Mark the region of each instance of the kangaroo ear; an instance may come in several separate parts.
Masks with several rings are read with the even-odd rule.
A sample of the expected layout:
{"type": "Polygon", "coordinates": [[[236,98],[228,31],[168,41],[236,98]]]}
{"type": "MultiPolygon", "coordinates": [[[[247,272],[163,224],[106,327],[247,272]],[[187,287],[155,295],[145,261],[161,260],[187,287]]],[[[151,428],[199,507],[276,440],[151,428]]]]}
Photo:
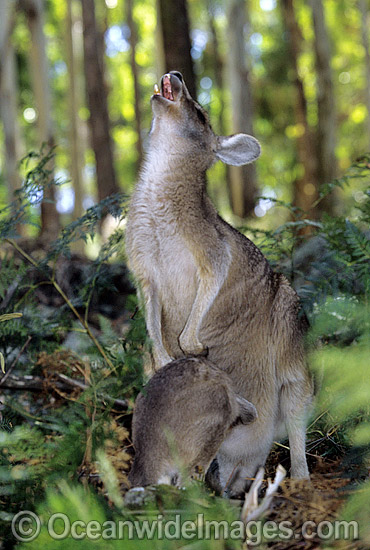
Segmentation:
{"type": "Polygon", "coordinates": [[[244,424],[248,424],[256,419],[258,415],[255,407],[252,403],[240,396],[237,396],[236,399],[239,406],[239,417],[243,425],[244,424]]]}
{"type": "Polygon", "coordinates": [[[241,166],[252,162],[260,156],[261,152],[261,148],[259,142],[252,136],[245,134],[237,134],[229,136],[218,136],[218,147],[215,153],[218,159],[227,164],[235,166],[241,166]]]}

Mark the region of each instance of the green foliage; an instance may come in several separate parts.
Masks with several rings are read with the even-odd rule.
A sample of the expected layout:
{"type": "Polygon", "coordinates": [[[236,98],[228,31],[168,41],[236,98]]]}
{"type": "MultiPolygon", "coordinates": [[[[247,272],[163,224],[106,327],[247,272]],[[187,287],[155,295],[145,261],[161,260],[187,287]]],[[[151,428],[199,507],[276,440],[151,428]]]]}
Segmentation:
{"type": "MultiPolygon", "coordinates": [[[[302,167],[297,163],[296,138],[300,130],[294,116],[295,84],[290,71],[290,52],[280,2],[266,4],[253,0],[249,7],[249,23],[246,32],[246,43],[250,60],[255,110],[254,117],[255,130],[263,145],[264,153],[257,167],[260,183],[274,189],[285,199],[289,200],[293,183],[302,167]]],[[[367,147],[365,92],[365,50],[361,47],[360,12],[355,2],[325,0],[324,4],[327,26],[331,41],[333,85],[337,112],[337,151],[341,171],[348,167],[352,159],[367,147]]],[[[105,53],[104,60],[109,91],[109,112],[115,149],[115,166],[118,178],[125,192],[130,189],[135,178],[137,156],[135,148],[136,135],[134,103],[134,83],[130,63],[127,22],[124,14],[127,6],[123,0],[96,4],[97,27],[105,34],[105,53]]],[[[225,67],[229,42],[227,27],[227,5],[217,0],[202,2],[188,0],[195,69],[198,79],[200,100],[209,108],[214,126],[222,117],[226,130],[230,131],[233,84],[224,78],[224,89],[219,89],[215,72],[225,67]],[[215,60],[210,29],[211,14],[217,34],[219,53],[215,60]],[[211,78],[211,86],[202,87],[202,77],[211,78]]],[[[49,0],[45,5],[45,31],[55,136],[59,145],[55,158],[57,170],[70,170],[69,113],[69,93],[68,50],[65,46],[66,5],[56,0],[49,0]]],[[[157,16],[154,2],[147,0],[134,0],[133,5],[133,16],[138,32],[136,58],[139,68],[139,97],[144,131],[149,128],[151,115],[149,99],[157,77],[158,51],[156,33],[157,16]]],[[[27,151],[37,143],[37,123],[28,123],[22,115],[27,107],[34,106],[31,71],[27,61],[30,48],[30,34],[24,17],[17,15],[12,39],[16,51],[19,92],[18,122],[27,151]]],[[[298,0],[294,7],[302,38],[301,53],[298,58],[299,72],[308,102],[308,118],[310,127],[313,131],[317,123],[315,64],[313,43],[314,37],[311,14],[306,2],[298,0]]],[[[89,115],[83,95],[83,86],[78,85],[79,118],[85,122],[89,115]]],[[[91,150],[80,156],[85,169],[92,167],[91,150]]],[[[85,176],[86,194],[91,194],[93,178],[85,176]]],[[[222,187],[219,171],[213,178],[212,185],[222,187]]],[[[1,188],[0,198],[6,204],[4,184],[1,188]]],[[[73,17],[80,21],[80,13],[76,5],[73,17]]]]}
{"type": "Polygon", "coordinates": [[[5,255],[0,264],[1,268],[0,289],[0,298],[3,300],[12,283],[25,273],[26,269],[24,265],[25,264],[17,265],[12,257],[8,257],[5,255]]]}
{"type": "MultiPolygon", "coordinates": [[[[88,208],[83,216],[64,227],[61,232],[61,236],[53,243],[48,254],[45,259],[48,261],[57,257],[62,254],[70,258],[71,252],[70,248],[71,244],[81,239],[86,243],[89,238],[93,239],[97,231],[99,224],[106,214],[110,214],[121,222],[125,215],[125,196],[122,194],[113,194],[92,207],[88,208]]],[[[109,239],[102,248],[96,263],[101,265],[102,261],[107,261],[111,256],[117,252],[117,247],[121,244],[122,232],[116,231],[109,239]]]]}
{"type": "Polygon", "coordinates": [[[317,409],[330,411],[331,423],[339,429],[336,436],[347,449],[352,448],[353,457],[347,469],[353,477],[358,479],[356,490],[347,503],[342,513],[344,520],[359,522],[361,540],[370,541],[370,534],[368,520],[370,512],[369,500],[370,490],[369,483],[363,484],[360,477],[368,471],[370,448],[370,410],[369,403],[370,389],[369,368],[370,346],[370,326],[369,303],[364,304],[355,299],[343,297],[328,301],[317,315],[314,330],[326,343],[312,355],[311,365],[321,381],[317,409]],[[366,466],[361,470],[361,464],[366,466]]]}
{"type": "MultiPolygon", "coordinates": [[[[370,193],[368,189],[363,192],[362,202],[356,205],[352,219],[341,217],[332,218],[325,215],[320,233],[326,252],[321,258],[316,275],[310,281],[313,286],[310,290],[312,328],[310,335],[311,342],[322,343],[311,355],[311,364],[320,382],[320,389],[317,400],[316,409],[329,412],[331,422],[335,429],[337,441],[344,446],[342,452],[351,448],[352,455],[357,457],[357,469],[362,465],[368,466],[370,450],[370,409],[369,404],[370,388],[369,369],[370,343],[370,251],[368,230],[370,223],[370,193]]],[[[369,483],[361,484],[361,470],[356,473],[355,459],[350,467],[353,477],[359,479],[357,489],[347,503],[342,514],[344,519],[359,521],[361,540],[370,541],[370,534],[368,526],[369,509],[369,483]]],[[[355,163],[350,172],[350,177],[368,177],[369,161],[368,155],[355,163]]]]}
{"type": "Polygon", "coordinates": [[[39,152],[31,152],[21,160],[21,166],[26,172],[21,188],[15,191],[13,200],[0,211],[0,239],[18,236],[18,225],[34,225],[34,210],[42,201],[45,191],[54,185],[61,185],[62,181],[53,177],[52,164],[55,156],[54,149],[47,149],[44,145],[39,152]]]}
{"type": "MultiPolygon", "coordinates": [[[[230,507],[225,500],[210,497],[199,484],[195,484],[186,491],[180,491],[166,486],[158,487],[142,510],[131,510],[121,506],[112,510],[108,508],[106,503],[90,489],[68,484],[64,481],[58,484],[57,490],[47,490],[45,501],[39,506],[37,511],[43,521],[40,535],[35,541],[28,543],[26,547],[31,549],[42,547],[46,549],[65,548],[71,549],[90,548],[92,543],[97,549],[114,548],[133,548],[167,550],[181,548],[190,543],[196,548],[200,547],[205,550],[225,549],[221,531],[221,536],[215,537],[210,529],[211,535],[197,543],[197,535],[192,540],[184,536],[174,540],[157,537],[140,537],[139,532],[145,529],[144,522],[148,523],[148,530],[157,518],[162,518],[163,527],[168,522],[174,522],[177,515],[181,514],[182,523],[187,520],[198,521],[198,514],[202,514],[202,521],[232,522],[238,520],[239,509],[230,507]],[[97,521],[102,527],[95,534],[95,539],[86,536],[77,541],[70,536],[61,540],[51,539],[46,527],[49,519],[54,513],[65,514],[63,518],[55,521],[54,527],[56,533],[62,533],[65,527],[65,515],[71,524],[77,520],[86,523],[97,521]],[[136,523],[133,540],[128,539],[129,529],[127,525],[136,523]],[[119,530],[119,522],[126,522],[126,526],[119,530]],[[111,541],[113,533],[117,533],[117,539],[111,541]],[[121,531],[121,541],[118,537],[121,531]]],[[[241,548],[241,538],[228,541],[227,548],[241,548]]]]}
{"type": "MultiPolygon", "coordinates": [[[[51,184],[46,166],[52,157],[41,153],[27,156],[28,162],[39,161],[27,174],[23,185],[12,204],[0,214],[0,237],[9,247],[1,262],[0,305],[0,349],[7,369],[21,368],[21,374],[39,375],[41,368],[38,361],[40,352],[49,358],[48,373],[51,377],[60,372],[73,378],[77,361],[84,388],[76,397],[66,395],[61,403],[53,404],[54,381],[49,382],[40,400],[34,400],[29,396],[19,399],[8,393],[2,407],[0,430],[0,497],[9,517],[19,509],[35,509],[36,503],[43,498],[47,487],[55,487],[61,479],[77,482],[81,468],[91,469],[98,450],[103,448],[107,439],[115,439],[115,434],[110,427],[112,409],[116,402],[126,402],[129,411],[138,390],[142,387],[142,351],[146,341],[145,328],[141,313],[137,313],[127,323],[125,338],[121,340],[112,329],[111,321],[101,315],[99,335],[89,325],[89,314],[94,292],[118,292],[113,283],[111,269],[108,265],[122,247],[123,233],[117,230],[101,248],[86,277],[82,277],[78,288],[73,287],[73,296],[69,298],[58,282],[57,267],[61,261],[68,262],[71,257],[71,248],[77,240],[94,239],[103,217],[108,213],[119,219],[125,217],[124,196],[113,196],[88,209],[80,219],[66,226],[57,240],[45,251],[31,256],[20,241],[15,239],[19,224],[33,224],[31,204],[39,201],[42,189],[51,184]],[[89,340],[83,360],[76,357],[60,359],[61,344],[70,330],[89,340]],[[46,288],[55,294],[46,294],[58,299],[59,308],[46,306],[39,302],[38,292],[46,288]]],[[[1,524],[0,534],[13,544],[8,521],[1,524]]],[[[136,299],[132,298],[127,307],[136,310],[136,299]]],[[[117,266],[117,273],[124,268],[117,266]]]]}

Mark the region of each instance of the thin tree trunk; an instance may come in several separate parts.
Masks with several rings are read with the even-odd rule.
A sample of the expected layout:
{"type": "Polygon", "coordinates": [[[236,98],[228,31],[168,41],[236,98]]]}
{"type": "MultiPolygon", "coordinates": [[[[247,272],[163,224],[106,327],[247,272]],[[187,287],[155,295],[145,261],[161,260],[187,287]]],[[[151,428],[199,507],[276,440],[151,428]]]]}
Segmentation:
{"type": "Polygon", "coordinates": [[[369,6],[367,0],[359,0],[358,4],[361,15],[361,29],[362,41],[365,52],[365,69],[366,79],[365,98],[365,102],[367,109],[368,115],[366,120],[366,124],[368,143],[368,151],[370,151],[370,63],[369,40],[368,36],[370,20],[369,13],[369,6]]]}
{"type": "MultiPolygon", "coordinates": [[[[250,80],[250,73],[246,50],[245,30],[248,22],[247,11],[247,3],[243,0],[229,0],[228,25],[229,53],[229,79],[232,89],[232,111],[233,133],[245,132],[253,135],[253,101],[250,80]]],[[[248,216],[253,210],[257,193],[257,181],[255,164],[239,167],[230,167],[230,179],[231,187],[230,191],[232,211],[241,218],[248,216]]]]}
{"type": "Polygon", "coordinates": [[[139,71],[139,69],[136,59],[137,33],[137,27],[133,17],[133,0],[126,0],[126,18],[130,33],[130,61],[133,78],[134,88],[134,97],[135,119],[137,138],[136,144],[137,156],[137,168],[141,165],[143,154],[143,148],[141,132],[142,130],[140,100],[139,71]]]}
{"type": "MultiPolygon", "coordinates": [[[[297,149],[298,159],[304,168],[304,172],[303,176],[294,182],[294,195],[293,204],[309,214],[305,217],[313,218],[317,218],[318,214],[317,209],[310,210],[312,203],[318,199],[318,187],[316,171],[316,153],[313,136],[307,121],[307,104],[302,80],[300,79],[298,69],[298,59],[301,48],[302,36],[295,16],[293,0],[282,0],[282,10],[285,26],[287,30],[291,61],[296,91],[296,100],[294,106],[296,124],[300,125],[302,130],[297,140],[297,149]]],[[[309,232],[307,227],[305,234],[309,232]]]]}
{"type": "Polygon", "coordinates": [[[212,0],[207,0],[208,26],[211,38],[211,57],[213,64],[213,70],[216,86],[219,91],[219,96],[220,106],[218,122],[218,132],[223,135],[226,133],[224,119],[223,115],[225,107],[224,95],[223,63],[219,49],[219,43],[216,26],[215,24],[214,11],[212,0]]]}
{"type": "Polygon", "coordinates": [[[99,201],[119,191],[116,179],[113,160],[113,145],[111,140],[106,88],[104,83],[103,60],[99,43],[100,39],[96,24],[94,0],[81,0],[82,6],[84,57],[84,66],[88,104],[90,113],[89,122],[92,140],[92,147],[95,154],[98,195],[99,201]]]}
{"type": "MultiPolygon", "coordinates": [[[[77,0],[76,4],[72,4],[76,9],[75,13],[73,13],[73,43],[74,51],[75,75],[75,81],[76,93],[78,100],[78,107],[85,105],[86,99],[86,86],[84,72],[84,58],[82,10],[81,3],[77,0]]],[[[85,162],[85,153],[91,146],[90,129],[88,120],[84,120],[79,116],[77,116],[77,131],[80,141],[80,162],[82,166],[82,182],[85,182],[84,172],[85,162]]]]}
{"type": "MultiPolygon", "coordinates": [[[[316,61],[317,83],[318,127],[317,135],[318,181],[320,185],[332,182],[335,178],[337,174],[337,164],[335,152],[336,117],[333,85],[331,69],[331,52],[329,38],[326,26],[322,0],[307,0],[312,11],[313,23],[315,36],[314,45],[316,61]]],[[[334,214],[336,208],[336,200],[335,193],[331,193],[325,200],[320,203],[319,208],[334,214]]]]}
{"type": "MultiPolygon", "coordinates": [[[[207,0],[208,26],[211,37],[210,45],[211,47],[211,58],[213,62],[213,72],[216,86],[218,90],[220,106],[218,120],[218,125],[217,132],[221,135],[225,135],[226,129],[224,115],[225,110],[224,89],[224,64],[220,54],[218,37],[214,14],[214,7],[213,0],[207,0]]],[[[231,186],[230,179],[230,167],[224,164],[226,184],[230,195],[231,186]]]]}
{"type": "Polygon", "coordinates": [[[75,51],[73,32],[73,0],[67,0],[66,33],[66,57],[69,79],[69,88],[68,92],[69,106],[70,130],[70,142],[69,146],[70,152],[70,168],[75,201],[74,202],[74,213],[73,218],[76,219],[82,215],[83,211],[82,200],[83,202],[83,187],[82,164],[81,137],[79,134],[78,115],[78,100],[76,82],[76,74],[75,51]]]}
{"type": "Polygon", "coordinates": [[[20,177],[17,167],[17,163],[20,158],[20,134],[17,119],[17,102],[18,94],[16,74],[15,52],[10,40],[14,21],[14,5],[10,0],[5,0],[0,6],[0,114],[3,125],[4,136],[5,140],[5,169],[8,192],[8,198],[9,202],[13,199],[14,191],[20,187],[20,177]]]}
{"type": "Polygon", "coordinates": [[[155,57],[156,65],[156,71],[158,80],[167,70],[165,57],[164,46],[164,42],[162,26],[160,14],[160,0],[156,0],[156,7],[157,19],[156,17],[157,22],[155,32],[155,37],[156,53],[155,57]]]}
{"type": "Polygon", "coordinates": [[[158,4],[160,23],[162,31],[163,49],[165,60],[165,71],[175,70],[180,71],[183,75],[189,91],[193,98],[196,98],[196,85],[191,52],[190,30],[186,0],[158,0],[158,4]]]}
{"type": "MultiPolygon", "coordinates": [[[[42,0],[20,0],[20,7],[25,12],[31,36],[30,62],[32,81],[36,107],[38,112],[38,117],[37,121],[40,144],[44,143],[51,147],[55,144],[51,111],[51,97],[49,85],[48,65],[45,35],[43,30],[44,26],[44,5],[42,0]]],[[[41,206],[41,232],[40,236],[47,242],[54,240],[58,234],[59,230],[59,217],[54,200],[54,187],[52,186],[44,191],[44,200],[41,206]]]]}

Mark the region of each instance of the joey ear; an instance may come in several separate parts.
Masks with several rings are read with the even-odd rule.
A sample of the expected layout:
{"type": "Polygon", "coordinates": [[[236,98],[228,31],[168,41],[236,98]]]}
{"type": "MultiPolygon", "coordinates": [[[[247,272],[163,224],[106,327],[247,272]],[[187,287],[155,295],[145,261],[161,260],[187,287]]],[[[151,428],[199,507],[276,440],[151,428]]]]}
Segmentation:
{"type": "Polygon", "coordinates": [[[258,417],[257,411],[255,407],[252,403],[240,396],[236,396],[236,399],[239,406],[239,417],[243,425],[244,424],[248,424],[254,421],[258,417]]]}
{"type": "Polygon", "coordinates": [[[252,136],[245,134],[237,134],[229,136],[218,136],[218,147],[215,153],[218,159],[227,164],[235,166],[241,166],[252,162],[260,156],[261,152],[261,148],[259,142],[252,136]]]}

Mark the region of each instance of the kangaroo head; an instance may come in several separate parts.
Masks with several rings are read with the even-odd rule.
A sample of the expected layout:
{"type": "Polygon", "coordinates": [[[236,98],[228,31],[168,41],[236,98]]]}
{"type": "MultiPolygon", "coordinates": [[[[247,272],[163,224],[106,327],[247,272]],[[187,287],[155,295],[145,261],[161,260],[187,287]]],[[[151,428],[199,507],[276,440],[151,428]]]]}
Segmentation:
{"type": "Polygon", "coordinates": [[[157,85],[151,100],[153,115],[151,134],[151,139],[156,143],[160,142],[172,154],[178,153],[184,155],[191,154],[192,158],[197,157],[201,158],[206,169],[218,160],[230,165],[239,166],[250,163],[260,157],[260,146],[258,141],[252,136],[245,134],[237,134],[229,136],[215,136],[210,124],[208,114],[189,94],[181,73],[172,70],[161,78],[160,89],[157,85]]]}

